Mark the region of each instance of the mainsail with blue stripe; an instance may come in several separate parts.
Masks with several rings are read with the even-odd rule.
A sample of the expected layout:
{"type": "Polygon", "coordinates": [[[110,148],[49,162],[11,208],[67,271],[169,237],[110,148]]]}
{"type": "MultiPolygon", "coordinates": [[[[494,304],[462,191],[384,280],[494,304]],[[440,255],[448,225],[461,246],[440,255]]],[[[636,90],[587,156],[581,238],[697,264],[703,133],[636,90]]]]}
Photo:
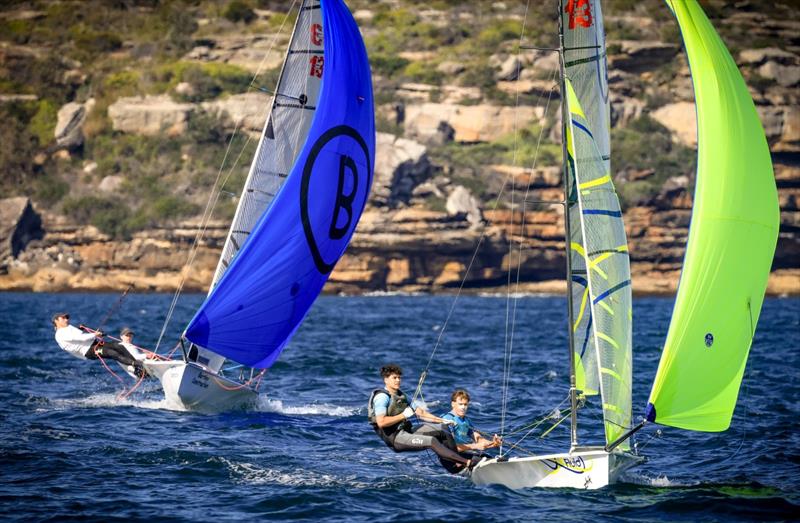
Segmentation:
{"type": "MultiPolygon", "coordinates": [[[[632,369],[630,264],[625,231],[620,206],[610,174],[610,152],[609,109],[604,28],[599,0],[567,1],[562,13],[567,114],[566,131],[568,171],[567,189],[569,206],[571,261],[570,289],[573,307],[573,349],[576,354],[576,385],[586,395],[601,394],[607,443],[613,441],[630,427],[632,369]]],[[[620,446],[624,450],[628,448],[627,442],[620,446]]]]}
{"type": "MultiPolygon", "coordinates": [[[[322,25],[309,23],[307,38],[323,45],[322,51],[295,53],[307,63],[304,74],[322,79],[315,105],[304,92],[276,92],[275,99],[296,109],[315,110],[306,138],[297,144],[295,152],[284,151],[295,160],[281,177],[286,180],[276,186],[276,193],[242,244],[218,273],[221,277],[187,327],[184,336],[193,343],[239,363],[259,368],[267,368],[275,361],[306,315],[348,244],[367,201],[373,177],[375,150],[374,110],[370,70],[365,47],[357,26],[342,0],[322,0],[304,3],[302,10],[321,10],[322,25]]],[[[295,133],[296,129],[284,128],[274,110],[264,132],[270,136],[295,133]]],[[[301,87],[308,82],[297,80],[288,86],[301,87]]],[[[258,152],[253,168],[263,155],[258,152]]]]}

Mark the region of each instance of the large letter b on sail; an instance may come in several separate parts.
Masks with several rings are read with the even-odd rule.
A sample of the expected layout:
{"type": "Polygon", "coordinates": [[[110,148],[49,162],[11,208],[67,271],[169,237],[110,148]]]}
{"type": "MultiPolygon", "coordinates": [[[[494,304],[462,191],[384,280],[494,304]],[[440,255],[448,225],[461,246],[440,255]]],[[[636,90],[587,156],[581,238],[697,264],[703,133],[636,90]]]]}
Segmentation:
{"type": "Polygon", "coordinates": [[[300,191],[300,208],[304,234],[316,267],[321,274],[329,274],[344,251],[364,208],[372,179],[370,153],[365,141],[355,129],[345,124],[327,130],[316,139],[304,163],[300,191]]]}
{"type": "Polygon", "coordinates": [[[340,158],[339,167],[339,178],[338,187],[332,220],[330,225],[329,238],[338,240],[342,238],[348,230],[352,221],[353,215],[353,204],[358,188],[358,174],[355,162],[351,157],[344,155],[340,158]],[[346,180],[346,169],[352,173],[352,188],[349,194],[345,195],[344,191],[346,180]],[[342,227],[338,226],[341,208],[347,213],[347,218],[342,227]]]}

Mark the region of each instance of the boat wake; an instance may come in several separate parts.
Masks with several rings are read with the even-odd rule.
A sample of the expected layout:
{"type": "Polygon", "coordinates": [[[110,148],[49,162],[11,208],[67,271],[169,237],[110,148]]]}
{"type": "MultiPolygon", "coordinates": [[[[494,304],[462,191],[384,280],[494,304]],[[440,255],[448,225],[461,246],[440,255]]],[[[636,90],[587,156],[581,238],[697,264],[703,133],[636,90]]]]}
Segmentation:
{"type": "Polygon", "coordinates": [[[156,399],[150,400],[138,398],[119,398],[119,393],[100,393],[81,398],[61,399],[51,400],[50,405],[60,410],[64,409],[79,408],[95,408],[118,407],[124,406],[155,410],[178,410],[165,399],[156,399]]]}
{"type": "Polygon", "coordinates": [[[221,457],[217,458],[228,467],[233,481],[249,485],[281,485],[295,487],[320,487],[329,488],[333,487],[340,488],[344,487],[351,488],[368,488],[371,484],[356,480],[356,475],[339,476],[331,474],[322,473],[295,467],[288,468],[284,470],[273,468],[263,468],[251,463],[237,462],[221,457]]]}
{"type": "Polygon", "coordinates": [[[666,475],[650,476],[640,473],[641,472],[628,471],[621,477],[621,482],[642,486],[661,487],[681,487],[688,486],[688,484],[682,484],[669,479],[666,475]]]}
{"type": "Polygon", "coordinates": [[[281,400],[270,399],[264,395],[259,395],[254,410],[262,412],[269,412],[293,415],[321,415],[335,417],[347,417],[358,414],[360,408],[356,407],[346,407],[329,404],[313,404],[293,406],[284,404],[281,400]]]}

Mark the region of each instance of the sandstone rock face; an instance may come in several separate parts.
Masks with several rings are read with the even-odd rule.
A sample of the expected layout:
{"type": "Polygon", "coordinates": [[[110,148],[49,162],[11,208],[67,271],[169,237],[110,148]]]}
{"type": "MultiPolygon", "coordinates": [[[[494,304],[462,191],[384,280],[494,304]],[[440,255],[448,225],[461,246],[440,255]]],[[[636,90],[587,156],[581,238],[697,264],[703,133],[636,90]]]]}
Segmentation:
{"type": "Polygon", "coordinates": [[[669,129],[679,141],[690,147],[695,147],[697,144],[697,134],[695,104],[687,102],[680,102],[666,105],[654,111],[651,115],[654,119],[669,129]]]}
{"type": "Polygon", "coordinates": [[[610,44],[618,44],[621,48],[621,54],[610,55],[608,59],[610,69],[618,68],[624,71],[639,73],[657,68],[670,60],[677,54],[679,47],[674,44],[655,41],[623,41],[619,42],[610,42],[610,44]]]}
{"type": "Polygon", "coordinates": [[[498,81],[497,86],[498,90],[514,95],[518,94],[523,94],[535,96],[541,99],[543,104],[549,96],[551,100],[558,100],[560,96],[557,84],[549,80],[533,79],[520,79],[512,81],[498,81]]]}
{"type": "Polygon", "coordinates": [[[119,175],[108,175],[103,178],[97,188],[102,192],[112,194],[118,194],[124,182],[124,178],[119,175]]]}
{"type": "Polygon", "coordinates": [[[505,59],[500,66],[498,71],[495,76],[496,80],[507,81],[513,81],[518,79],[521,71],[521,62],[514,54],[505,59]]]}
{"type": "Polygon", "coordinates": [[[54,132],[57,146],[69,149],[73,149],[82,145],[84,140],[83,129],[83,125],[88,114],[94,106],[94,99],[91,99],[84,104],[72,102],[66,104],[60,108],[57,114],[57,123],[54,132]]]}
{"type": "Polygon", "coordinates": [[[448,85],[439,86],[419,83],[404,83],[395,88],[395,98],[405,101],[418,103],[435,101],[439,103],[450,104],[457,104],[472,101],[480,100],[482,96],[480,89],[476,87],[468,87],[448,85]]]}
{"type": "Polygon", "coordinates": [[[200,104],[203,109],[222,118],[226,125],[232,129],[238,126],[243,129],[259,136],[265,124],[270,105],[271,96],[261,92],[249,92],[230,96],[224,99],[211,101],[200,104]]]}
{"type": "Polygon", "coordinates": [[[373,184],[371,204],[377,206],[387,206],[394,207],[400,204],[408,203],[415,187],[430,176],[431,168],[425,146],[417,142],[402,138],[398,138],[388,133],[377,133],[376,142],[375,177],[373,184]]]}
{"type": "Polygon", "coordinates": [[[769,61],[757,69],[761,77],[773,79],[780,85],[784,87],[791,87],[800,83],[800,66],[784,66],[772,61],[769,61]]]}
{"type": "Polygon", "coordinates": [[[769,60],[780,64],[788,65],[792,65],[800,63],[800,56],[781,49],[773,47],[759,49],[750,49],[741,51],[739,58],[740,63],[756,66],[761,65],[769,60]]]}
{"type": "Polygon", "coordinates": [[[631,122],[641,117],[644,111],[645,104],[640,100],[635,98],[631,98],[610,93],[610,115],[612,127],[625,127],[631,122]]]}
{"type": "Polygon", "coordinates": [[[768,142],[769,141],[771,150],[775,152],[800,152],[800,110],[794,106],[759,106],[757,109],[763,125],[768,142]]]}
{"type": "Polygon", "coordinates": [[[454,187],[447,200],[446,205],[447,212],[452,216],[464,216],[472,227],[476,227],[482,223],[482,216],[479,202],[474,197],[465,187],[458,185],[454,187]]]}
{"type": "Polygon", "coordinates": [[[161,96],[129,97],[119,99],[108,108],[108,114],[112,122],[113,129],[128,133],[147,135],[157,135],[165,132],[169,135],[177,135],[186,131],[188,118],[194,108],[193,104],[175,103],[168,95],[159,95],[161,96]]]}
{"type": "MultiPolygon", "coordinates": [[[[245,35],[241,36],[225,37],[206,41],[207,45],[197,46],[186,55],[186,59],[208,62],[221,62],[236,65],[255,73],[277,68],[283,63],[287,40],[282,39],[277,42],[274,36],[256,35],[245,35]]],[[[275,86],[266,86],[271,89],[275,86]]]]}
{"type": "Polygon", "coordinates": [[[488,141],[511,132],[516,128],[521,128],[532,122],[540,121],[544,114],[543,108],[526,106],[512,107],[501,107],[487,104],[467,106],[433,103],[422,103],[424,104],[407,106],[405,124],[406,134],[425,143],[440,135],[443,122],[454,130],[454,141],[468,143],[488,141]]]}
{"type": "Polygon", "coordinates": [[[24,197],[0,199],[0,271],[7,263],[7,257],[16,258],[30,241],[42,238],[44,232],[41,227],[41,218],[34,210],[29,199],[24,197]]]}

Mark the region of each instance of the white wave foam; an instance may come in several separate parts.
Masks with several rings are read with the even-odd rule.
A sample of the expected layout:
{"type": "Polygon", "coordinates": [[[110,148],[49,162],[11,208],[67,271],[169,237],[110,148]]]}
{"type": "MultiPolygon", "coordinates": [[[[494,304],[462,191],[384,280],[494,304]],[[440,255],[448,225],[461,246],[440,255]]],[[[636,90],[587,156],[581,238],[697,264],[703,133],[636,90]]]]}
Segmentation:
{"type": "Polygon", "coordinates": [[[397,296],[420,296],[427,295],[427,293],[420,292],[414,291],[395,291],[378,290],[374,291],[370,291],[365,293],[361,296],[370,297],[397,296]]]}
{"type": "Polygon", "coordinates": [[[49,403],[57,409],[84,408],[99,408],[129,406],[146,409],[185,410],[181,408],[176,408],[165,399],[155,400],[147,400],[128,397],[124,398],[120,398],[118,393],[98,393],[83,398],[63,399],[53,400],[49,403]]]}
{"type": "Polygon", "coordinates": [[[289,470],[262,468],[250,463],[239,463],[220,457],[218,459],[227,466],[230,471],[233,480],[250,485],[271,485],[276,484],[295,487],[301,486],[306,487],[335,487],[366,488],[370,486],[367,482],[356,481],[356,475],[340,477],[334,475],[305,470],[301,468],[293,467],[289,470]]]}
{"type": "Polygon", "coordinates": [[[274,412],[283,414],[302,415],[322,415],[334,417],[346,417],[354,415],[358,413],[359,407],[346,407],[323,403],[319,404],[298,405],[296,406],[285,405],[283,401],[268,398],[264,395],[259,395],[255,410],[265,412],[274,412]]]}
{"type": "Polygon", "coordinates": [[[665,475],[661,475],[654,477],[637,472],[629,471],[623,475],[622,480],[625,482],[637,485],[660,487],[671,487],[682,486],[677,483],[672,481],[665,475]]]}
{"type": "Polygon", "coordinates": [[[505,298],[518,299],[532,297],[552,297],[559,296],[559,294],[551,292],[546,292],[522,291],[509,293],[505,291],[484,291],[477,293],[477,296],[485,298],[505,298]]]}

